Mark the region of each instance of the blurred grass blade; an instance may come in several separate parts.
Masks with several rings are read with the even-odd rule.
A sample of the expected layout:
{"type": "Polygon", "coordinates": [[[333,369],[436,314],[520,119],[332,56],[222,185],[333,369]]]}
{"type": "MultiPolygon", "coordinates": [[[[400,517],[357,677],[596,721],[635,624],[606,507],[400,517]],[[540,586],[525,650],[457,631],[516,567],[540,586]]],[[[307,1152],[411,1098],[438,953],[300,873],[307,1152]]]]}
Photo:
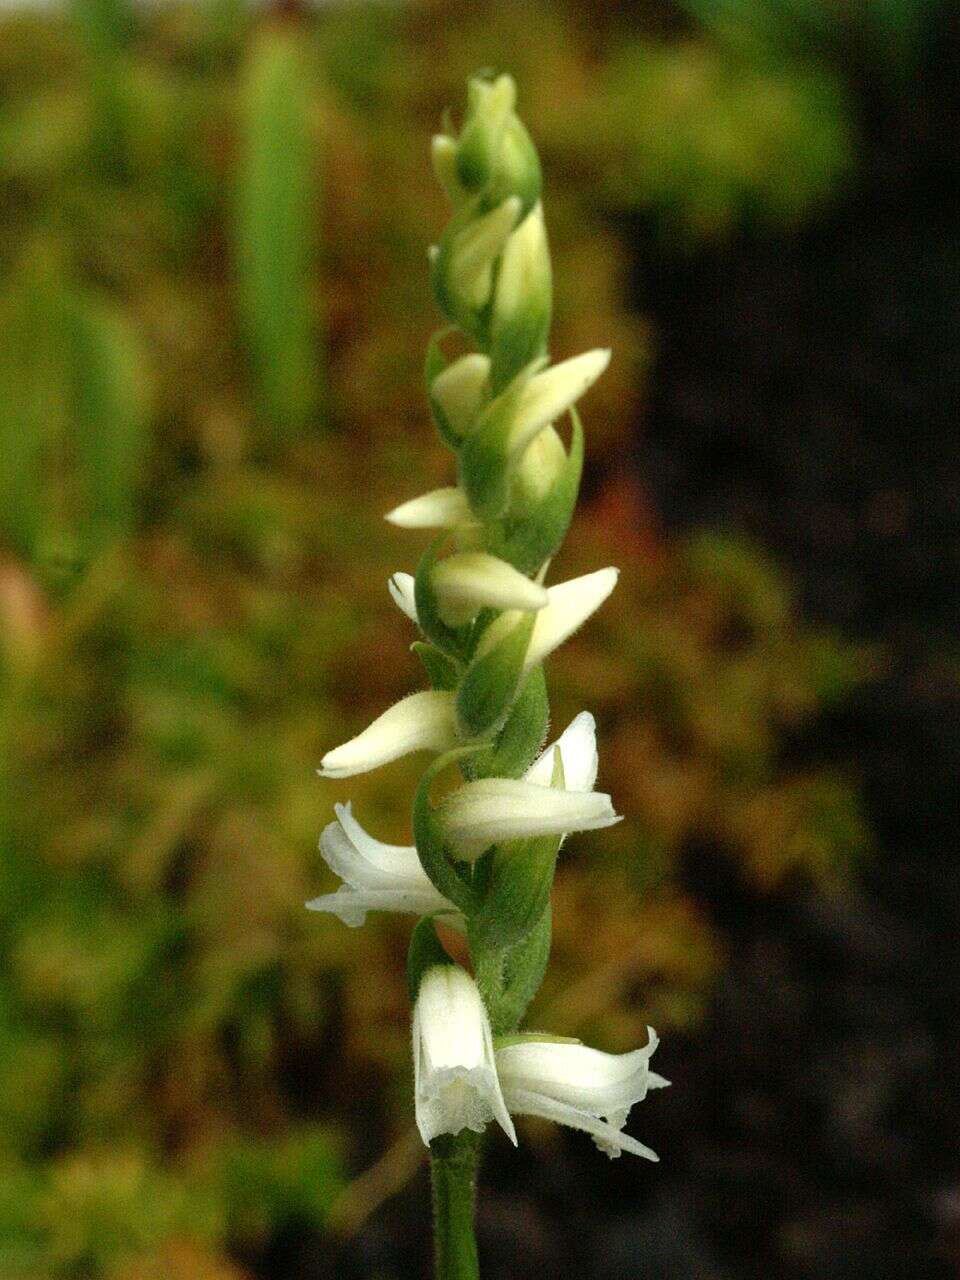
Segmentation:
{"type": "Polygon", "coordinates": [[[80,553],[92,555],[114,540],[130,535],[135,522],[137,489],[148,444],[148,402],[143,354],[131,325],[119,311],[91,295],[69,294],[65,296],[64,319],[70,362],[72,429],[71,451],[77,468],[77,485],[80,502],[78,537],[80,553]]]}
{"type": "Polygon", "coordinates": [[[303,427],[317,402],[309,287],[313,256],[311,220],[314,205],[312,171],[307,121],[310,106],[308,79],[295,31],[264,30],[257,36],[248,62],[242,93],[242,135],[237,190],[236,260],[238,302],[262,415],[274,438],[293,435],[303,427]]]}
{"type": "Polygon", "coordinates": [[[43,484],[42,479],[44,430],[49,412],[49,380],[44,377],[42,354],[45,336],[42,307],[35,291],[18,281],[0,300],[0,325],[5,338],[0,345],[0,534],[16,552],[30,560],[35,554],[40,534],[43,484]]]}

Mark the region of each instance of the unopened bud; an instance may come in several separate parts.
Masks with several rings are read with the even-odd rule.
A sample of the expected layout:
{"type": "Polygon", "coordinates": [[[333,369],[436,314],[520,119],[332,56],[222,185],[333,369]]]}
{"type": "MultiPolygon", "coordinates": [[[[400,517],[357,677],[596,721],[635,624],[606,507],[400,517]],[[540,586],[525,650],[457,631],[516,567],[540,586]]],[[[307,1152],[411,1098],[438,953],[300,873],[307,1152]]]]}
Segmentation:
{"type": "Polygon", "coordinates": [[[552,291],[551,267],[542,209],[539,201],[521,224],[510,236],[504,249],[494,294],[490,333],[493,364],[493,380],[495,392],[507,384],[514,375],[544,352],[551,321],[552,291]]]}
{"type": "Polygon", "coordinates": [[[494,165],[516,102],[516,84],[509,75],[502,75],[492,82],[479,78],[472,79],[468,85],[468,115],[458,142],[456,159],[459,182],[469,191],[478,193],[487,185],[493,175],[494,165]]]}
{"type": "Polygon", "coordinates": [[[453,362],[433,380],[428,391],[454,435],[461,437],[468,432],[473,423],[486,395],[490,370],[490,359],[481,353],[470,353],[453,362]]]}

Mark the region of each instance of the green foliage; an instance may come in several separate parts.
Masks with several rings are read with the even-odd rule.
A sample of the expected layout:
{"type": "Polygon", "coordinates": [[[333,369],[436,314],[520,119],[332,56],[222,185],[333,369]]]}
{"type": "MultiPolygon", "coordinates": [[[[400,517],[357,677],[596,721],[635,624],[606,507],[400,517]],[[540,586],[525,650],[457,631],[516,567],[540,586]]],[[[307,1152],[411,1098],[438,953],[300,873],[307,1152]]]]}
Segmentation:
{"type": "Polygon", "coordinates": [[[243,127],[237,185],[236,249],[238,301],[263,415],[274,436],[289,436],[303,429],[316,407],[316,357],[310,286],[316,206],[311,148],[311,100],[309,80],[298,33],[278,30],[263,30],[250,50],[243,89],[243,127]]]}

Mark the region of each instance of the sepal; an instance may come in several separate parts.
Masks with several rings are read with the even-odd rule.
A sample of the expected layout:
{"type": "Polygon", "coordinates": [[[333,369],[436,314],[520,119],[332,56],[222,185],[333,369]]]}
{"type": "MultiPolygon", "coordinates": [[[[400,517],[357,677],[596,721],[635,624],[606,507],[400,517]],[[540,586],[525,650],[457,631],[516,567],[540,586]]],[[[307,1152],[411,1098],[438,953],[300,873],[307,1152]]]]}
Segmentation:
{"type": "Polygon", "coordinates": [[[455,662],[428,642],[416,641],[410,647],[420,660],[434,689],[451,692],[455,690],[459,681],[459,671],[455,662]]]}
{"type": "Polygon", "coordinates": [[[478,897],[468,870],[449,856],[442,828],[435,810],[430,800],[430,790],[435,780],[444,769],[470,755],[477,748],[470,746],[455,749],[434,761],[424,773],[416,791],[413,804],[413,829],[415,844],[422,867],[433,885],[444,897],[452,902],[468,917],[478,908],[478,897]]]}
{"type": "Polygon", "coordinates": [[[474,658],[457,691],[456,702],[458,723],[464,736],[480,737],[488,734],[505,719],[516,696],[536,615],[532,613],[519,614],[519,619],[503,638],[480,657],[474,658]]]}
{"type": "Polygon", "coordinates": [[[492,776],[519,777],[535,758],[546,738],[549,722],[549,706],[544,669],[540,666],[529,673],[505,722],[492,744],[464,762],[463,773],[469,779],[492,776]]]}

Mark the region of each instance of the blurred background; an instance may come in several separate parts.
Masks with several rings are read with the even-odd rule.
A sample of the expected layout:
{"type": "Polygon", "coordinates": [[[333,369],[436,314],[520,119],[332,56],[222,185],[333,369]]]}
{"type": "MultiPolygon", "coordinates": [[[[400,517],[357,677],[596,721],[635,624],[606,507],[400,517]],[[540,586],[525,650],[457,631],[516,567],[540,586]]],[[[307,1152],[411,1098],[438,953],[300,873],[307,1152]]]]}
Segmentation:
{"type": "MultiPolygon", "coordinates": [[[[580,513],[555,571],[564,578],[612,561],[624,570],[613,601],[550,665],[558,728],[589,694],[602,731],[601,781],[628,819],[566,846],[556,889],[554,961],[529,1023],[621,1051],[660,1031],[657,1066],[675,1085],[638,1108],[632,1128],[663,1162],[605,1161],[582,1135],[525,1122],[519,1153],[490,1140],[479,1221],[486,1280],[527,1273],[599,1280],[940,1280],[960,1276],[960,862],[960,638],[960,464],[956,448],[960,147],[953,101],[958,79],[956,14],[934,0],[707,0],[349,3],[252,11],[240,0],[156,7],[119,0],[74,0],[0,15],[0,1277],[4,1280],[400,1280],[429,1272],[427,1176],[412,1121],[404,960],[409,921],[374,918],[358,933],[303,911],[303,900],[332,886],[315,843],[344,787],[315,777],[320,755],[418,683],[407,625],[386,596],[387,574],[414,565],[421,540],[382,524],[381,512],[451,476],[424,409],[422,353],[438,318],[428,294],[426,248],[448,216],[428,167],[428,138],[478,67],[510,70],[543,161],[556,279],[555,357],[610,344],[616,360],[584,405],[589,461],[580,513]]],[[[382,838],[406,841],[415,764],[350,781],[359,817],[382,838]]]]}

